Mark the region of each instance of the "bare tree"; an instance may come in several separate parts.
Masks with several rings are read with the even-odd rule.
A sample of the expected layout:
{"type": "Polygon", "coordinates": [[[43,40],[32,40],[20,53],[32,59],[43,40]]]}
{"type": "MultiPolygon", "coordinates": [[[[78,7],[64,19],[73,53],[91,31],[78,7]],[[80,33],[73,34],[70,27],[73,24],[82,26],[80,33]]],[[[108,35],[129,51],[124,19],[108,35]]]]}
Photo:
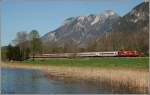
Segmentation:
{"type": "Polygon", "coordinates": [[[59,52],[57,42],[56,44],[55,40],[51,40],[44,43],[44,49],[43,47],[44,51],[43,49],[44,53],[55,53],[59,52]]]}
{"type": "Polygon", "coordinates": [[[77,45],[75,41],[74,40],[70,38],[66,38],[64,41],[63,50],[63,52],[69,52],[76,53],[77,51],[77,45]]]}
{"type": "Polygon", "coordinates": [[[86,51],[96,51],[97,43],[97,39],[95,38],[89,38],[87,42],[86,43],[86,51]]]}
{"type": "Polygon", "coordinates": [[[26,59],[26,58],[28,55],[28,50],[27,52],[28,48],[28,37],[27,39],[28,35],[27,32],[23,31],[22,32],[18,32],[16,35],[16,39],[15,42],[16,46],[19,46],[19,48],[22,54],[22,60],[26,59]]]}
{"type": "Polygon", "coordinates": [[[39,34],[37,30],[32,30],[29,35],[30,43],[30,45],[31,53],[34,61],[35,54],[37,54],[42,52],[42,42],[41,42],[39,34]]]}

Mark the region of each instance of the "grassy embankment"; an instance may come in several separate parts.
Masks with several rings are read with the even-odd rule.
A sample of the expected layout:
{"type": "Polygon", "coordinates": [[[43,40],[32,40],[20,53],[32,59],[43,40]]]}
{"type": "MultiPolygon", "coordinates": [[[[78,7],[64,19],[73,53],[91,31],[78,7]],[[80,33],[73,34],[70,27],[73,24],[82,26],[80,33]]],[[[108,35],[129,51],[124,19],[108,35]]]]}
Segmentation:
{"type": "Polygon", "coordinates": [[[103,57],[99,58],[71,58],[73,59],[65,58],[59,58],[43,59],[35,59],[34,61],[30,60],[23,61],[23,63],[30,64],[40,64],[44,65],[44,64],[48,65],[63,66],[82,66],[103,67],[113,67],[128,68],[139,68],[148,69],[149,65],[149,58],[147,57],[103,57]]]}

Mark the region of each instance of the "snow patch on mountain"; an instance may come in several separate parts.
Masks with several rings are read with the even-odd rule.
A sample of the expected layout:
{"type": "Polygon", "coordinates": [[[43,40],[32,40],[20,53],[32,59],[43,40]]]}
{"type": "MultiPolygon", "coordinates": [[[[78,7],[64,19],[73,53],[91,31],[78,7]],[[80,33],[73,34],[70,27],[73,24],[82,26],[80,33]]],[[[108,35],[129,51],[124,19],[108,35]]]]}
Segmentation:
{"type": "Polygon", "coordinates": [[[86,16],[79,16],[78,19],[78,21],[84,21],[85,17],[86,16]]]}
{"type": "Polygon", "coordinates": [[[96,17],[92,23],[90,24],[93,25],[99,22],[101,18],[99,17],[101,16],[96,16],[96,17]]]}

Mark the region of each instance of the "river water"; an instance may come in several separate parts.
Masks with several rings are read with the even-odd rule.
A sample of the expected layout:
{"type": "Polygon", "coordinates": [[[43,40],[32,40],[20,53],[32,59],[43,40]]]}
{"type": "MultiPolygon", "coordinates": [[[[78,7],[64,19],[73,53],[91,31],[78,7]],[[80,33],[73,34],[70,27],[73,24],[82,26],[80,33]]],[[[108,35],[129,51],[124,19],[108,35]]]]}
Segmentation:
{"type": "Polygon", "coordinates": [[[139,92],[131,91],[130,91],[126,89],[120,89],[122,88],[115,89],[115,90],[108,85],[106,84],[105,86],[98,82],[90,82],[82,80],[75,80],[74,78],[73,82],[71,79],[63,79],[47,77],[44,72],[37,70],[12,68],[2,68],[2,80],[1,84],[2,88],[1,92],[4,93],[13,93],[20,94],[18,93],[42,94],[65,94],[70,93],[68,94],[76,93],[74,94],[80,93],[85,94],[89,93],[96,94],[101,94],[108,93],[106,94],[113,93],[137,93],[139,92]]]}

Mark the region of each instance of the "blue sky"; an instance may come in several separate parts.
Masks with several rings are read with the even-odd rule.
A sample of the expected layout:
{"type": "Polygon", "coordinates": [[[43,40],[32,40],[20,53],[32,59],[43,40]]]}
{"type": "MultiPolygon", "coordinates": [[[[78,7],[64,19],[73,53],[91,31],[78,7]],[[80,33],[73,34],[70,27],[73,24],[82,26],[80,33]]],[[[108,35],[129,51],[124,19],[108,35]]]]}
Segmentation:
{"type": "Polygon", "coordinates": [[[134,7],[144,1],[142,0],[73,0],[75,1],[71,0],[3,0],[2,5],[2,12],[1,10],[2,16],[2,22],[1,20],[2,26],[2,45],[6,45],[12,41],[16,37],[16,33],[20,31],[25,31],[29,33],[32,29],[35,29],[39,31],[40,36],[42,36],[48,32],[54,30],[63,24],[63,22],[66,18],[78,16],[82,15],[97,14],[102,12],[105,10],[113,10],[121,16],[125,15],[127,13],[134,7]]]}

